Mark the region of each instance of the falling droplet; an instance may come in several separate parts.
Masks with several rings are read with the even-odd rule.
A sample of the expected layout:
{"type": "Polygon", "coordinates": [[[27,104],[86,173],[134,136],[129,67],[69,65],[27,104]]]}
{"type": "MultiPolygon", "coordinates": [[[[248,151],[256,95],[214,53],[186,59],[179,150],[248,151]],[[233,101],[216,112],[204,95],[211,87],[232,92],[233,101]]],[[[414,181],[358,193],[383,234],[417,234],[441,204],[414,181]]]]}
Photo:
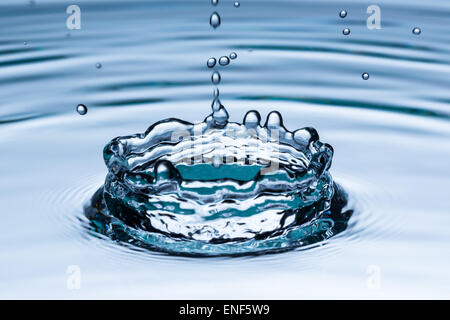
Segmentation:
{"type": "Polygon", "coordinates": [[[213,96],[214,98],[218,98],[219,96],[219,89],[217,88],[215,88],[213,92],[213,96]]]}
{"type": "Polygon", "coordinates": [[[213,68],[216,64],[216,59],[213,57],[212,57],[207,60],[207,64],[208,68],[213,68]]]}
{"type": "Polygon", "coordinates": [[[210,24],[214,29],[218,27],[221,23],[221,19],[218,13],[217,12],[213,12],[210,17],[210,24]]]}
{"type": "Polygon", "coordinates": [[[243,122],[245,126],[249,128],[253,128],[259,125],[261,118],[261,117],[258,111],[252,110],[250,111],[248,111],[245,116],[243,122]]]}
{"type": "Polygon", "coordinates": [[[222,66],[225,66],[229,64],[230,63],[230,59],[226,56],[222,56],[219,60],[219,64],[222,66]]]}
{"type": "Polygon", "coordinates": [[[347,15],[347,11],[345,10],[341,10],[339,14],[339,15],[341,18],[345,18],[347,15]]]}
{"type": "Polygon", "coordinates": [[[369,75],[369,74],[365,72],[365,73],[362,74],[362,78],[365,80],[368,80],[370,76],[369,75]]]}
{"type": "Polygon", "coordinates": [[[78,114],[83,115],[87,114],[88,110],[88,109],[84,104],[80,104],[76,107],[76,112],[77,110],[78,114]]]}
{"type": "Polygon", "coordinates": [[[212,73],[211,79],[212,83],[217,85],[218,84],[220,83],[221,79],[220,73],[216,71],[212,73]]]}
{"type": "Polygon", "coordinates": [[[96,63],[96,68],[98,69],[102,68],[102,64],[100,63],[96,63]]]}
{"type": "Polygon", "coordinates": [[[221,101],[217,98],[215,98],[212,103],[211,107],[213,111],[214,112],[219,111],[220,107],[222,106],[221,101]]]}
{"type": "Polygon", "coordinates": [[[234,7],[238,8],[240,5],[241,4],[237,1],[235,2],[234,3],[234,7]]]}
{"type": "Polygon", "coordinates": [[[412,32],[414,33],[412,34],[419,35],[421,34],[421,29],[417,27],[416,27],[414,28],[413,28],[412,32]]]}
{"type": "Polygon", "coordinates": [[[233,60],[237,58],[237,54],[235,52],[231,52],[229,56],[231,60],[232,59],[233,60]]]}
{"type": "Polygon", "coordinates": [[[214,6],[217,6],[219,2],[219,0],[211,0],[211,4],[214,6]]]}
{"type": "Polygon", "coordinates": [[[345,28],[345,30],[344,28],[342,33],[345,35],[349,35],[351,31],[350,30],[349,28],[345,28]]]}

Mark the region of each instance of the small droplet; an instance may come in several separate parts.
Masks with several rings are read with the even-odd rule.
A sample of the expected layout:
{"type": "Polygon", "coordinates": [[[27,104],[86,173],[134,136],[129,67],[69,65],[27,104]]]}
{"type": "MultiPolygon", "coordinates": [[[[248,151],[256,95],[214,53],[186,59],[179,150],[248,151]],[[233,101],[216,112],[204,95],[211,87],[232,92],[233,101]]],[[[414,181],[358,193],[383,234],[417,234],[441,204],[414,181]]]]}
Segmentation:
{"type": "Polygon", "coordinates": [[[342,10],[339,12],[339,16],[342,18],[345,18],[347,15],[347,11],[346,10],[342,10]]]}
{"type": "Polygon", "coordinates": [[[217,6],[219,2],[219,0],[211,0],[211,4],[214,6],[217,6]]]}
{"type": "Polygon", "coordinates": [[[83,115],[87,114],[88,110],[88,109],[84,104],[80,104],[76,107],[76,112],[77,110],[78,114],[83,115]]]}
{"type": "Polygon", "coordinates": [[[222,66],[225,66],[229,64],[230,63],[230,59],[226,56],[222,56],[219,60],[219,64],[222,66]]]}
{"type": "Polygon", "coordinates": [[[213,12],[210,17],[210,24],[214,29],[218,27],[221,23],[221,19],[218,13],[217,12],[213,12]]]}
{"type": "Polygon", "coordinates": [[[220,83],[221,79],[220,73],[216,71],[212,73],[211,79],[212,83],[217,85],[218,84],[220,83]]]}
{"type": "Polygon", "coordinates": [[[28,43],[25,41],[22,43],[26,46],[28,43]]]}
{"type": "Polygon", "coordinates": [[[231,60],[232,59],[233,60],[237,58],[237,54],[235,52],[231,52],[229,56],[231,60]]]}
{"type": "Polygon", "coordinates": [[[283,122],[281,114],[277,111],[273,111],[268,114],[265,125],[268,128],[279,128],[279,127],[283,126],[283,122]]]}
{"type": "Polygon", "coordinates": [[[414,29],[413,27],[412,33],[416,35],[420,35],[421,33],[421,29],[417,27],[415,27],[414,29]]]}
{"type": "Polygon", "coordinates": [[[218,98],[219,96],[219,89],[217,88],[215,88],[213,92],[213,96],[214,98],[218,98]]]}
{"type": "Polygon", "coordinates": [[[217,98],[215,98],[212,103],[211,107],[213,111],[214,112],[219,111],[220,107],[222,106],[221,101],[217,98]]]}
{"type": "Polygon", "coordinates": [[[212,57],[207,60],[207,64],[208,68],[213,68],[216,64],[216,59],[213,57],[212,57]]]}
{"type": "Polygon", "coordinates": [[[102,64],[100,63],[96,63],[96,65],[95,65],[97,69],[98,69],[102,68],[102,64]]]}
{"type": "Polygon", "coordinates": [[[345,35],[349,35],[351,31],[350,30],[349,28],[344,28],[346,29],[343,29],[342,33],[345,35]]]}
{"type": "Polygon", "coordinates": [[[369,74],[365,72],[365,73],[362,74],[362,79],[367,80],[369,79],[370,75],[369,74]]]}
{"type": "Polygon", "coordinates": [[[261,118],[261,117],[258,111],[252,110],[250,111],[248,111],[245,116],[243,122],[245,126],[249,128],[253,128],[259,125],[261,118]]]}
{"type": "Polygon", "coordinates": [[[241,4],[237,1],[235,2],[234,3],[234,7],[238,8],[240,5],[241,4]]]}
{"type": "Polygon", "coordinates": [[[228,113],[224,106],[220,106],[219,110],[213,112],[213,120],[215,125],[220,127],[224,127],[227,124],[229,117],[228,113]]]}

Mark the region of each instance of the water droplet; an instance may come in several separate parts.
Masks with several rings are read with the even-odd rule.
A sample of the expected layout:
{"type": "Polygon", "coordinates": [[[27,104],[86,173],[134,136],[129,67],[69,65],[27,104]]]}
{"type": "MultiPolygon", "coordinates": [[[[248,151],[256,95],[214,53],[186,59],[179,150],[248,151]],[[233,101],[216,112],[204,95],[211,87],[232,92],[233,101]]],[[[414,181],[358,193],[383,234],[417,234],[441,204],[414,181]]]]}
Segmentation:
{"type": "Polygon", "coordinates": [[[240,6],[240,4],[237,0],[235,3],[234,1],[234,7],[236,7],[236,8],[240,6]]]}
{"type": "Polygon", "coordinates": [[[220,106],[219,110],[213,112],[213,116],[214,124],[219,127],[223,127],[227,124],[229,117],[228,113],[224,106],[220,106]]]}
{"type": "Polygon", "coordinates": [[[412,34],[419,35],[421,34],[421,29],[417,27],[416,27],[414,28],[413,28],[412,32],[414,33],[412,34]]]}
{"type": "Polygon", "coordinates": [[[281,114],[277,111],[273,111],[268,114],[265,125],[268,128],[278,128],[282,126],[283,124],[283,122],[281,114]]]}
{"type": "Polygon", "coordinates": [[[230,59],[226,56],[222,56],[219,60],[219,64],[222,66],[225,66],[229,64],[230,63],[230,59]]]}
{"type": "Polygon", "coordinates": [[[315,141],[319,140],[319,136],[317,132],[314,128],[308,127],[300,129],[299,129],[295,131],[294,132],[293,134],[295,142],[296,142],[301,145],[306,145],[310,143],[310,141],[315,141]]]}
{"type": "Polygon", "coordinates": [[[362,78],[365,80],[368,80],[370,76],[369,74],[365,72],[365,73],[362,74],[362,78]]]}
{"type": "Polygon", "coordinates": [[[214,6],[217,6],[219,2],[219,0],[211,0],[211,4],[214,6]]]}
{"type": "Polygon", "coordinates": [[[80,104],[76,107],[76,112],[77,110],[78,114],[83,115],[87,114],[88,110],[88,109],[84,104],[80,104]]]}
{"type": "Polygon", "coordinates": [[[102,68],[102,64],[100,63],[96,63],[96,68],[98,69],[102,68]]]}
{"type": "Polygon", "coordinates": [[[252,110],[250,111],[248,111],[245,116],[243,122],[246,127],[253,128],[259,125],[261,118],[261,117],[258,111],[252,110]]]}
{"type": "Polygon", "coordinates": [[[218,84],[220,83],[221,79],[220,73],[216,71],[212,73],[211,79],[212,83],[217,85],[218,84]]]}
{"type": "Polygon", "coordinates": [[[213,96],[214,98],[218,98],[219,96],[219,89],[217,88],[215,88],[213,92],[213,96]]]}
{"type": "Polygon", "coordinates": [[[349,28],[344,28],[346,29],[343,29],[342,33],[345,35],[349,35],[351,31],[350,30],[349,28]]]}
{"type": "Polygon", "coordinates": [[[342,10],[339,12],[339,16],[342,18],[345,18],[347,15],[347,11],[346,10],[342,10]]]}
{"type": "Polygon", "coordinates": [[[210,17],[210,24],[213,28],[217,28],[221,23],[221,19],[218,13],[217,12],[213,12],[210,17]]]}
{"type": "Polygon", "coordinates": [[[29,44],[25,41],[22,43],[25,45],[29,44]]]}
{"type": "Polygon", "coordinates": [[[216,59],[212,57],[207,60],[207,64],[208,68],[213,68],[216,64],[216,59]]]}
{"type": "Polygon", "coordinates": [[[235,52],[231,52],[229,56],[231,60],[232,59],[233,60],[237,58],[237,54],[235,52]]]}
{"type": "Polygon", "coordinates": [[[222,106],[221,101],[217,98],[213,100],[211,107],[213,111],[214,112],[219,111],[220,107],[222,106]]]}

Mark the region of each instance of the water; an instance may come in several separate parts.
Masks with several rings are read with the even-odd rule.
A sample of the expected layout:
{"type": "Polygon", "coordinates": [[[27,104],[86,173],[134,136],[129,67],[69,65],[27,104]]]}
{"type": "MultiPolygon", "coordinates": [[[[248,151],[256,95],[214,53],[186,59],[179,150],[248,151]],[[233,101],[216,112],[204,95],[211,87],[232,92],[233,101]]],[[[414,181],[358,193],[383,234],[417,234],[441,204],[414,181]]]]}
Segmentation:
{"type": "Polygon", "coordinates": [[[94,230],[121,242],[132,243],[141,248],[173,254],[197,257],[206,256],[228,256],[275,253],[313,245],[334,236],[345,229],[353,210],[344,208],[347,204],[347,194],[333,182],[329,173],[333,152],[332,147],[319,141],[318,133],[312,128],[305,128],[289,131],[284,127],[281,115],[275,111],[268,114],[264,127],[260,125],[261,115],[255,110],[247,112],[241,124],[229,122],[229,114],[216,98],[212,107],[212,113],[202,122],[195,124],[176,119],[163,120],[151,125],[146,133],[114,138],[104,149],[104,160],[109,170],[104,186],[98,190],[84,211],[94,230]]]}
{"type": "Polygon", "coordinates": [[[77,1],[82,10],[82,30],[67,30],[65,24],[67,3],[59,1],[38,1],[31,7],[27,1],[4,1],[1,6],[0,117],[2,229],[0,259],[1,297],[68,298],[127,297],[132,298],[449,298],[449,265],[450,217],[447,203],[449,178],[450,134],[449,5],[447,1],[419,1],[379,2],[382,12],[382,30],[366,29],[366,5],[359,2],[315,1],[247,1],[238,8],[222,0],[216,8],[204,1],[77,1]],[[191,122],[201,122],[210,109],[212,98],[211,70],[204,63],[211,57],[219,57],[235,51],[239,58],[221,70],[220,99],[233,122],[241,122],[247,110],[257,109],[264,118],[273,109],[281,111],[286,128],[315,127],[320,134],[320,138],[334,147],[333,163],[330,169],[333,180],[348,193],[349,206],[355,210],[344,231],[307,249],[254,257],[200,259],[174,256],[142,249],[132,243],[125,245],[91,229],[83,209],[104,182],[108,171],[103,161],[102,149],[113,137],[145,131],[148,125],[172,116],[191,122]],[[68,291],[66,270],[71,265],[80,266],[81,289],[68,291]],[[208,25],[208,18],[215,9],[224,21],[216,30],[208,25]],[[82,117],[74,110],[82,102],[90,111],[82,117]],[[340,18],[339,12],[344,9],[349,13],[345,19],[340,18]],[[343,28],[351,29],[351,35],[342,37],[343,28]],[[370,73],[370,80],[364,81],[360,75],[370,73]],[[411,31],[416,27],[423,31],[418,35],[411,31]]]}

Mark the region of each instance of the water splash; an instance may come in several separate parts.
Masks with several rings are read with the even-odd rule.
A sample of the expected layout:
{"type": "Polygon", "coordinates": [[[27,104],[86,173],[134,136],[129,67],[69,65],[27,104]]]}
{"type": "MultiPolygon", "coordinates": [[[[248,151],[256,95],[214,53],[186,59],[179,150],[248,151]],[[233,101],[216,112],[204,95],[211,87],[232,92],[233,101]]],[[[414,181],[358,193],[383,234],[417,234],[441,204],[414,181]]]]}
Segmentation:
{"type": "Polygon", "coordinates": [[[99,231],[111,236],[111,229],[117,237],[117,228],[133,242],[150,249],[175,254],[202,256],[255,254],[282,251],[311,244],[328,238],[344,229],[350,213],[341,211],[346,203],[344,192],[333,181],[329,172],[333,153],[332,146],[319,141],[317,130],[308,127],[290,131],[285,128],[281,115],[276,110],[269,113],[262,127],[260,114],[256,111],[248,111],[241,123],[229,122],[228,112],[219,100],[214,99],[212,113],[202,122],[195,124],[173,118],[160,121],[152,125],[145,133],[115,138],[104,149],[104,159],[109,171],[103,188],[96,193],[85,212],[99,231]]]}
{"type": "MultiPolygon", "coordinates": [[[[246,113],[242,123],[229,122],[229,115],[219,98],[219,89],[215,87],[211,105],[212,113],[202,122],[196,124],[173,118],[160,121],[152,125],[145,133],[115,138],[104,149],[104,159],[109,171],[103,187],[98,190],[85,210],[95,230],[123,243],[131,243],[139,247],[179,255],[202,256],[241,255],[277,252],[308,246],[331,237],[345,229],[352,211],[343,211],[347,202],[345,194],[341,188],[334,183],[329,172],[333,153],[332,147],[320,141],[316,129],[308,127],[290,131],[285,128],[281,114],[275,110],[268,114],[263,126],[259,112],[252,110],[246,113]]],[[[227,56],[207,59],[207,67],[225,66],[238,57],[234,51],[227,56]]],[[[215,30],[220,24],[220,15],[214,11],[210,17],[210,24],[215,30]]],[[[221,82],[221,74],[213,70],[210,81],[216,86],[221,82]]],[[[212,1],[213,6],[219,1],[212,1]]]]}

